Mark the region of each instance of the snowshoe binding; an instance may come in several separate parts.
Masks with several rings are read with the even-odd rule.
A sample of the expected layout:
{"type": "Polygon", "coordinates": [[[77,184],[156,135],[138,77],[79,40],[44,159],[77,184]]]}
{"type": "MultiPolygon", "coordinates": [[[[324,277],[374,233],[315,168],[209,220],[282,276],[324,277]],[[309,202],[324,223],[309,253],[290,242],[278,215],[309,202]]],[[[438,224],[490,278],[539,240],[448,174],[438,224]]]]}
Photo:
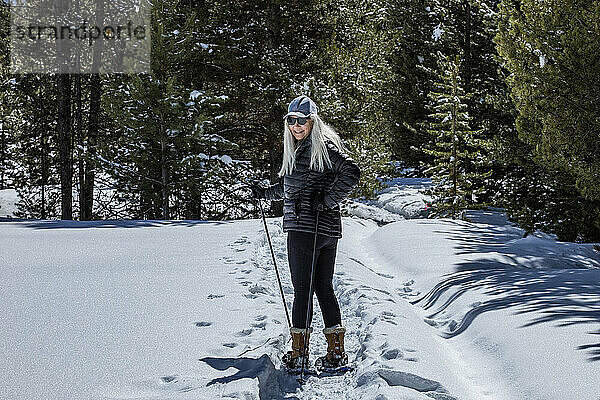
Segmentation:
{"type": "Polygon", "coordinates": [[[303,367],[305,374],[313,374],[316,372],[311,367],[309,357],[309,353],[308,342],[312,328],[310,328],[306,337],[306,347],[304,341],[305,329],[299,328],[291,328],[292,342],[292,350],[287,352],[282,358],[282,362],[289,374],[301,374],[303,367]]]}
{"type": "Polygon", "coordinates": [[[304,368],[304,374],[310,375],[314,375],[316,372],[312,367],[308,358],[309,357],[295,357],[292,355],[293,351],[289,351],[282,357],[282,362],[286,369],[289,374],[296,375],[300,375],[302,371],[302,368],[304,368]]]}
{"type": "Polygon", "coordinates": [[[352,370],[352,367],[348,365],[348,357],[344,349],[344,340],[345,328],[339,325],[334,327],[323,329],[327,342],[328,346],[326,355],[318,358],[315,364],[316,369],[321,372],[332,373],[343,373],[352,370]]]}

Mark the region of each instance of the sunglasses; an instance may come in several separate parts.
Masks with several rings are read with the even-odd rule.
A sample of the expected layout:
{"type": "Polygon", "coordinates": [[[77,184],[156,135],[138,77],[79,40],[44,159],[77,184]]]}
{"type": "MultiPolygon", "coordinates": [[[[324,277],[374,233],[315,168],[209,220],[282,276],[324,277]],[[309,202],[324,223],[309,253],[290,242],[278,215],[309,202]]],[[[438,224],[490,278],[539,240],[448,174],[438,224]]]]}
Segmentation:
{"type": "Polygon", "coordinates": [[[295,124],[296,122],[300,125],[303,125],[307,123],[307,119],[308,120],[311,118],[303,117],[298,117],[288,116],[287,118],[287,122],[290,126],[295,124]]]}

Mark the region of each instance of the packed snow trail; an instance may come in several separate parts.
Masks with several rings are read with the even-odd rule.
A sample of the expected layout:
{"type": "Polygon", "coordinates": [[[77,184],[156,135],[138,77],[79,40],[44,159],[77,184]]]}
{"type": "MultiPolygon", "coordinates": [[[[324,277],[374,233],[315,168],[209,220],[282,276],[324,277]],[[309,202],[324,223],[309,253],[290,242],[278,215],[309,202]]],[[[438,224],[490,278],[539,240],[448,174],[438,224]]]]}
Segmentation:
{"type": "MultiPolygon", "coordinates": [[[[575,400],[600,398],[597,382],[600,287],[600,255],[589,245],[562,243],[543,237],[521,238],[522,232],[508,224],[500,213],[473,213],[471,222],[443,220],[402,220],[379,228],[372,220],[344,218],[344,238],[339,241],[334,284],[348,331],[346,349],[357,370],[342,376],[309,379],[303,387],[283,371],[279,358],[289,347],[286,320],[261,220],[214,222],[184,221],[101,221],[93,222],[29,221],[0,223],[0,265],[2,298],[0,364],[3,380],[0,399],[64,399],[346,399],[575,400]]],[[[267,220],[289,308],[293,297],[280,218],[267,220]]],[[[313,359],[326,351],[322,321],[316,300],[310,351],[313,359]]]]}

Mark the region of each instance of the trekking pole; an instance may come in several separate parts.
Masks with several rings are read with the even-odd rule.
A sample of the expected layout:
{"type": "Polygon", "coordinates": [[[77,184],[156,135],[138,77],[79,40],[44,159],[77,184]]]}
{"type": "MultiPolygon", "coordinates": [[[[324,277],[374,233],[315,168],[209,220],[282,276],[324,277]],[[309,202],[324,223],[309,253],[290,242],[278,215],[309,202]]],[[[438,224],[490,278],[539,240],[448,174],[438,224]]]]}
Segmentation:
{"type": "Polygon", "coordinates": [[[310,323],[309,319],[313,303],[312,299],[313,291],[314,280],[315,264],[315,259],[317,239],[318,232],[319,218],[320,211],[322,211],[323,207],[320,203],[317,208],[314,240],[313,247],[312,260],[310,281],[308,303],[306,317],[306,321],[304,337],[303,356],[301,373],[299,381],[300,383],[304,383],[304,375],[306,360],[307,340],[310,323]]]}
{"type": "Polygon", "coordinates": [[[277,265],[275,256],[268,229],[266,220],[261,201],[262,200],[258,199],[258,203],[260,207],[263,222],[265,231],[268,241],[277,278],[281,295],[282,300],[288,324],[290,331],[292,326],[289,314],[285,300],[283,289],[280,276],[277,265]]]}

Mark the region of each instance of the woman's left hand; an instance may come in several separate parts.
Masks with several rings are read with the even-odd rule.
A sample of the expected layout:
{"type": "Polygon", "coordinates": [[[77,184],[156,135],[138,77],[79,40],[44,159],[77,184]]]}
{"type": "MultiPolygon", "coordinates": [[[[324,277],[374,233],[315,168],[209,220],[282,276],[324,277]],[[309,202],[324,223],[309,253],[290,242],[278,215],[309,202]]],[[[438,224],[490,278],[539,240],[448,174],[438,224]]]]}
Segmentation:
{"type": "Polygon", "coordinates": [[[318,211],[322,211],[328,208],[324,202],[324,198],[325,194],[323,192],[319,191],[314,191],[311,197],[310,204],[311,211],[315,212],[318,211]]]}

